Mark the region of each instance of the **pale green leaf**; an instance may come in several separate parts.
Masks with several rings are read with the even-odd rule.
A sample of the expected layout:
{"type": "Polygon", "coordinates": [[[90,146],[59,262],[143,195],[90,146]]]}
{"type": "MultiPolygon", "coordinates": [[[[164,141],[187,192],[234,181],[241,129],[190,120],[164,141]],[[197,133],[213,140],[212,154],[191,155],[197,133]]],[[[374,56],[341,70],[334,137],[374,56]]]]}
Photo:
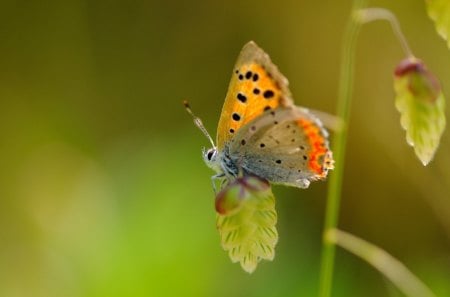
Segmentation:
{"type": "Polygon", "coordinates": [[[450,1],[446,0],[426,0],[427,9],[429,17],[434,21],[435,27],[439,35],[446,41],[449,48],[450,48],[450,38],[449,40],[450,32],[450,1]]]}
{"type": "Polygon", "coordinates": [[[232,211],[229,215],[218,214],[217,219],[217,227],[220,235],[222,247],[228,252],[232,262],[240,262],[241,266],[246,272],[251,273],[255,270],[258,264],[262,259],[269,260],[274,260],[275,248],[278,238],[278,234],[276,229],[277,215],[275,208],[275,198],[271,191],[270,186],[256,178],[250,177],[250,183],[247,176],[245,183],[234,183],[224,190],[231,193],[246,192],[245,196],[240,205],[238,211],[232,211]],[[258,187],[248,186],[249,184],[257,184],[260,183],[258,187]],[[242,191],[236,191],[237,188],[242,191]]]}
{"type": "Polygon", "coordinates": [[[401,115],[401,125],[406,131],[406,137],[408,144],[414,147],[415,153],[424,165],[427,165],[432,159],[439,145],[441,136],[445,128],[446,123],[445,114],[445,99],[437,79],[429,72],[421,61],[416,59],[407,59],[401,63],[397,68],[394,83],[396,94],[396,107],[399,111],[401,115]]]}

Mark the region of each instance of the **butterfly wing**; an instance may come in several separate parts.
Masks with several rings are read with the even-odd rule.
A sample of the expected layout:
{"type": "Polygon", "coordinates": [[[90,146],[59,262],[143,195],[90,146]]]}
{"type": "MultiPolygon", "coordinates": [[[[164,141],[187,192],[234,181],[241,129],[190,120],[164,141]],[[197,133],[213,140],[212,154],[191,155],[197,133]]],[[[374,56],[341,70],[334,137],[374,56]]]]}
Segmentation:
{"type": "Polygon", "coordinates": [[[288,106],[293,105],[287,79],[281,74],[277,68],[271,61],[268,55],[251,40],[243,48],[235,65],[219,121],[217,132],[217,145],[219,150],[223,149],[224,144],[234,137],[240,128],[269,109],[274,109],[280,106],[288,106]]]}
{"type": "Polygon", "coordinates": [[[233,162],[247,174],[253,174],[274,183],[305,188],[309,186],[310,181],[322,179],[326,177],[328,170],[333,168],[332,154],[328,147],[327,132],[323,129],[319,120],[306,109],[294,106],[286,108],[282,107],[265,113],[247,124],[240,130],[230,143],[229,154],[233,162]]]}

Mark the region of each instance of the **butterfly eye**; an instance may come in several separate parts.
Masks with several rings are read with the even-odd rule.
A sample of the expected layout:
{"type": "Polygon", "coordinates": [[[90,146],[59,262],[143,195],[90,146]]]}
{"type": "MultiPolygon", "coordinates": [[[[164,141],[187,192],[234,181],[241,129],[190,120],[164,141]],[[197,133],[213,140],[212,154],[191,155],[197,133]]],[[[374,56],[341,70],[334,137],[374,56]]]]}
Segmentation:
{"type": "Polygon", "coordinates": [[[215,151],[211,150],[209,151],[208,151],[207,155],[207,159],[210,161],[212,158],[214,154],[214,152],[215,151]]]}

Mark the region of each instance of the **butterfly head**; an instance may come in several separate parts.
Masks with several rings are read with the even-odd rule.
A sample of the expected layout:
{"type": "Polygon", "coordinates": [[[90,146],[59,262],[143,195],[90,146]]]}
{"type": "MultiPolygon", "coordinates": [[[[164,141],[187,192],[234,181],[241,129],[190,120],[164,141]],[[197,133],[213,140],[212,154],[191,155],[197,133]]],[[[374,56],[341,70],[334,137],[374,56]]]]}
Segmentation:
{"type": "Polygon", "coordinates": [[[218,151],[216,147],[212,147],[214,148],[208,148],[210,149],[203,148],[202,153],[203,159],[206,165],[215,171],[218,172],[220,171],[220,160],[218,151]]]}

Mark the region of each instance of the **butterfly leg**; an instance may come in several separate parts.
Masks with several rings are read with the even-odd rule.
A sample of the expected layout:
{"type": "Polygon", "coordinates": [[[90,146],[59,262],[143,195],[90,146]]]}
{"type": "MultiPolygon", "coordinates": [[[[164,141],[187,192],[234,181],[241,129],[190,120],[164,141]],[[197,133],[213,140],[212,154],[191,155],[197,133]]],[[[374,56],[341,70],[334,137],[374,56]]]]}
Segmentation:
{"type": "Polygon", "coordinates": [[[225,176],[224,172],[219,174],[213,175],[211,178],[211,180],[215,196],[217,194],[216,183],[217,180],[221,180],[220,185],[220,189],[222,188],[223,184],[224,183],[226,179],[224,178],[225,176]]]}

